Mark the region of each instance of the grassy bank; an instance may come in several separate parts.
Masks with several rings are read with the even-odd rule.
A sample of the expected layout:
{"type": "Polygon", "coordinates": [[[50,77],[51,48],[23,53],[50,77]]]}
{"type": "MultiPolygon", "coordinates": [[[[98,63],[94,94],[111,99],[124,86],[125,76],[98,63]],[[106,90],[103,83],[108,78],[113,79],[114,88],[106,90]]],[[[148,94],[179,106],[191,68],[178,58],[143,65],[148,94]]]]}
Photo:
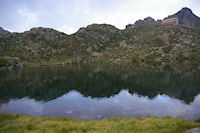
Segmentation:
{"type": "Polygon", "coordinates": [[[4,133],[9,132],[21,133],[34,132],[44,132],[44,133],[48,132],[52,132],[69,133],[67,132],[74,133],[119,133],[117,132],[127,133],[131,132],[138,133],[157,133],[155,132],[164,133],[181,133],[186,130],[196,127],[200,127],[200,123],[198,122],[194,122],[177,118],[164,117],[164,118],[149,117],[143,118],[132,118],[122,119],[118,118],[101,120],[82,120],[74,119],[59,117],[33,117],[26,115],[16,115],[0,114],[0,132],[4,133]]]}

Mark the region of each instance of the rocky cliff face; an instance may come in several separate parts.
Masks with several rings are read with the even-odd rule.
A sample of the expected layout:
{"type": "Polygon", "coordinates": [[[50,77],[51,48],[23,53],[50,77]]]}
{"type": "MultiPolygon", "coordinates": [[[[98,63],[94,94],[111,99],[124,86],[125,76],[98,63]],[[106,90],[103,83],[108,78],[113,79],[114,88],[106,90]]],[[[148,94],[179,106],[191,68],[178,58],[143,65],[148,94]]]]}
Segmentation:
{"type": "Polygon", "coordinates": [[[11,33],[9,31],[5,30],[1,27],[0,28],[0,35],[3,34],[11,33]]]}
{"type": "Polygon", "coordinates": [[[193,13],[191,9],[184,7],[186,8],[181,9],[181,10],[174,14],[169,16],[166,18],[164,19],[170,18],[177,17],[179,21],[179,24],[190,27],[195,28],[196,28],[200,29],[200,18],[194,14],[193,13]]]}

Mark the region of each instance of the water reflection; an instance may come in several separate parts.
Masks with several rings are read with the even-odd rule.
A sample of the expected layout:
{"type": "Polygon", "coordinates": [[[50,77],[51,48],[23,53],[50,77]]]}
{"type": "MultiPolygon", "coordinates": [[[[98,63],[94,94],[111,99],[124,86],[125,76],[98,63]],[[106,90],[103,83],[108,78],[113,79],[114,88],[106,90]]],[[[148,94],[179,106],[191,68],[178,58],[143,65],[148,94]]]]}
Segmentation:
{"type": "Polygon", "coordinates": [[[199,119],[199,107],[200,99],[198,94],[200,93],[200,72],[187,71],[182,73],[172,72],[158,72],[146,70],[142,68],[137,68],[108,65],[103,65],[92,64],[88,65],[75,65],[60,67],[43,67],[23,68],[23,70],[17,70],[5,72],[0,72],[0,113],[27,113],[33,115],[48,115],[63,116],[83,118],[102,119],[106,117],[121,116],[121,117],[144,116],[152,115],[159,116],[166,116],[181,117],[192,120],[199,119]]]}
{"type": "Polygon", "coordinates": [[[23,70],[7,72],[0,72],[0,103],[4,103],[9,101],[9,99],[22,98],[27,96],[34,99],[47,101],[59,97],[72,90],[76,90],[85,96],[98,97],[109,97],[115,94],[117,94],[123,89],[128,89],[131,94],[136,93],[140,95],[147,96],[153,98],[158,94],[165,94],[183,100],[187,103],[192,102],[194,98],[200,91],[200,73],[196,72],[175,73],[173,72],[163,72],[145,71],[144,69],[123,67],[119,66],[105,65],[71,65],[73,66],[57,67],[47,67],[25,68],[23,70]]]}
{"type": "Polygon", "coordinates": [[[34,115],[62,116],[72,117],[85,119],[101,119],[109,117],[114,117],[118,116],[123,117],[148,116],[156,116],[161,117],[166,116],[179,117],[191,120],[195,120],[200,119],[200,95],[196,96],[194,101],[189,104],[187,104],[182,101],[178,99],[172,98],[166,95],[162,95],[158,94],[155,98],[151,99],[146,96],[140,96],[136,94],[130,94],[127,90],[123,90],[118,94],[109,98],[97,98],[85,97],[77,91],[72,91],[56,99],[47,102],[37,101],[33,99],[25,98],[15,100],[11,100],[6,104],[1,105],[0,109],[0,113],[20,113],[34,115]]]}

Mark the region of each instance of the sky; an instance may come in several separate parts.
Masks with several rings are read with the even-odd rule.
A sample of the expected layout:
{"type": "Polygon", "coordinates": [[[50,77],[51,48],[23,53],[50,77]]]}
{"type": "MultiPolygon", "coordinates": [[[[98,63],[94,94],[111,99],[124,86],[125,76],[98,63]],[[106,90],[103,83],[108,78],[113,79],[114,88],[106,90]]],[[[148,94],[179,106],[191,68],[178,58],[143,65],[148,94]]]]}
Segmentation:
{"type": "Polygon", "coordinates": [[[170,15],[175,13],[180,10],[184,7],[188,7],[198,16],[200,16],[200,0],[0,0],[0,27],[1,27],[12,32],[23,32],[29,30],[34,27],[41,27],[52,28],[65,33],[70,34],[75,33],[78,29],[82,27],[86,27],[87,25],[95,23],[100,24],[110,24],[120,29],[124,29],[127,24],[132,23],[139,19],[143,19],[149,16],[155,19],[162,19],[170,15]]]}

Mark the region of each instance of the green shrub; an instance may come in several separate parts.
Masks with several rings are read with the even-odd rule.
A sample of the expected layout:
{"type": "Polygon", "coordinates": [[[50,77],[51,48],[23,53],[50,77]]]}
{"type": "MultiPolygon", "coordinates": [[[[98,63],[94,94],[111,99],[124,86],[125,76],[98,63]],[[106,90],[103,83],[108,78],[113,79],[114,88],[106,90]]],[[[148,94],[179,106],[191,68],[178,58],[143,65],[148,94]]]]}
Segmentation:
{"type": "Polygon", "coordinates": [[[1,58],[0,61],[0,67],[3,67],[7,65],[8,63],[6,60],[1,58]]]}

